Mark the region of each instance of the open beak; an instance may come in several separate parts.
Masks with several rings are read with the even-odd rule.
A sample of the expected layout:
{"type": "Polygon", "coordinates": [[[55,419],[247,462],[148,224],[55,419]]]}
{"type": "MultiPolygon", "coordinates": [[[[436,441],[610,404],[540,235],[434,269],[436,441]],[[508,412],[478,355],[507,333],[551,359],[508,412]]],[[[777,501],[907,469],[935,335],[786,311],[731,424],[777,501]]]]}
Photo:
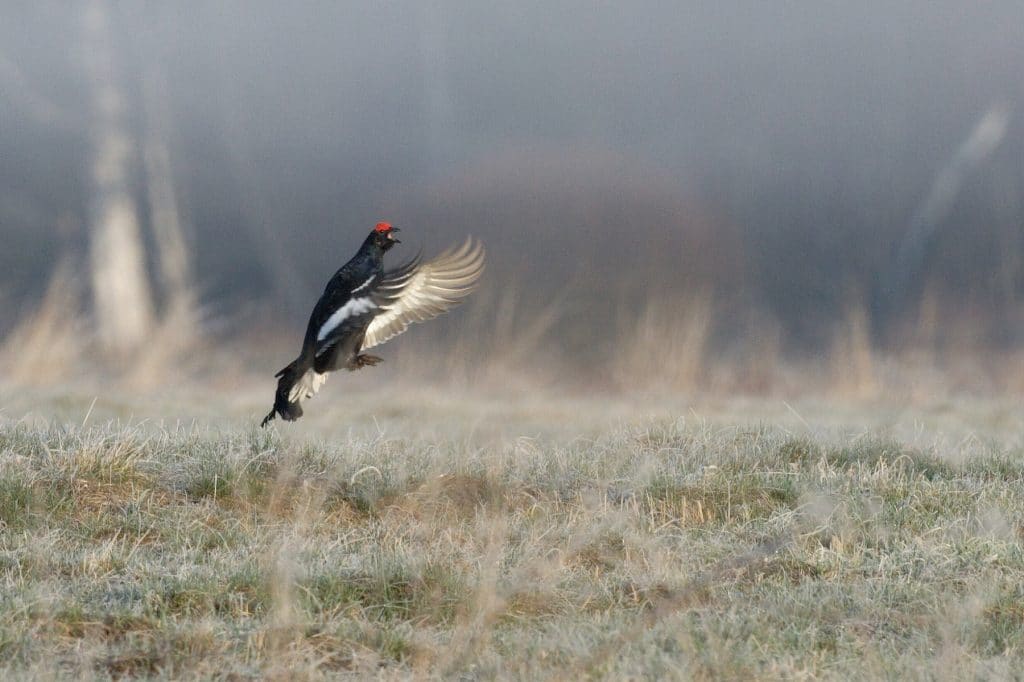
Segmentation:
{"type": "Polygon", "coordinates": [[[388,232],[388,236],[389,240],[395,243],[401,243],[400,240],[395,237],[395,233],[399,232],[401,230],[396,227],[392,227],[388,232]]]}

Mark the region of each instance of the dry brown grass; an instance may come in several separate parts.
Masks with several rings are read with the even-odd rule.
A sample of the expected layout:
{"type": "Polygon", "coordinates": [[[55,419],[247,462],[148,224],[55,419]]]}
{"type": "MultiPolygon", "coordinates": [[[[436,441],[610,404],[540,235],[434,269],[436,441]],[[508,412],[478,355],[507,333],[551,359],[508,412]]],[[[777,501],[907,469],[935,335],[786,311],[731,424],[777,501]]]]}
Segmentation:
{"type": "Polygon", "coordinates": [[[639,386],[680,390],[693,390],[705,384],[708,378],[708,364],[712,355],[708,346],[714,326],[714,302],[709,294],[698,294],[681,300],[651,300],[638,317],[627,316],[621,323],[614,370],[614,376],[619,386],[630,387],[639,386]]]}
{"type": "Polygon", "coordinates": [[[65,261],[56,271],[38,307],[19,322],[3,339],[0,362],[9,381],[31,385],[61,381],[74,372],[81,362],[84,348],[89,344],[86,321],[82,313],[76,273],[69,262],[65,261]]]}
{"type": "Polygon", "coordinates": [[[203,336],[204,325],[190,292],[184,292],[169,302],[146,335],[146,342],[136,349],[126,349],[114,356],[102,354],[97,344],[95,323],[83,304],[87,289],[86,282],[69,257],[56,269],[42,300],[3,337],[0,349],[0,369],[9,383],[30,387],[69,382],[84,379],[97,380],[141,390],[157,388],[169,381],[186,382],[197,367],[198,350],[210,347],[203,336]]]}
{"type": "Polygon", "coordinates": [[[832,348],[829,354],[829,361],[833,378],[831,389],[839,395],[860,398],[870,398],[875,396],[880,387],[879,373],[880,367],[871,336],[870,322],[866,307],[856,301],[847,306],[843,320],[835,331],[832,348]]]}

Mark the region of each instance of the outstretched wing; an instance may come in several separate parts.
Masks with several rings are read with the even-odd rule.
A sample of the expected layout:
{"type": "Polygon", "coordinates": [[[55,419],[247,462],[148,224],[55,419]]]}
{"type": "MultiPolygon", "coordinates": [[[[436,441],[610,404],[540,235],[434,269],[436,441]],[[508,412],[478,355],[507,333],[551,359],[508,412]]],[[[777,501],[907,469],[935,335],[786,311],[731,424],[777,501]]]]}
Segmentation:
{"type": "Polygon", "coordinates": [[[410,324],[434,318],[452,308],[471,292],[484,269],[485,253],[482,244],[469,237],[462,246],[445,252],[427,263],[422,263],[418,257],[406,265],[386,274],[378,289],[378,296],[392,298],[371,321],[366,331],[362,348],[368,349],[381,344],[405,331],[410,324]]]}

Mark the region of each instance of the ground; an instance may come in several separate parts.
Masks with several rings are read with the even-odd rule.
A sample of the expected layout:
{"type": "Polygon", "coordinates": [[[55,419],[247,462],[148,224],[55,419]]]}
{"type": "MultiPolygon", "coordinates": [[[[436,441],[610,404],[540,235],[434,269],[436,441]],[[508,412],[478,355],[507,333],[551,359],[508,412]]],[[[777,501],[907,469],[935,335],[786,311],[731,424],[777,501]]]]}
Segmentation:
{"type": "Polygon", "coordinates": [[[926,402],[710,398],[657,395],[570,395],[428,386],[350,391],[329,384],[300,422],[255,428],[273,393],[222,387],[137,394],[81,388],[0,389],[0,678],[320,679],[341,677],[490,679],[1013,678],[1024,668],[1024,422],[1013,402],[972,398],[926,402]]]}

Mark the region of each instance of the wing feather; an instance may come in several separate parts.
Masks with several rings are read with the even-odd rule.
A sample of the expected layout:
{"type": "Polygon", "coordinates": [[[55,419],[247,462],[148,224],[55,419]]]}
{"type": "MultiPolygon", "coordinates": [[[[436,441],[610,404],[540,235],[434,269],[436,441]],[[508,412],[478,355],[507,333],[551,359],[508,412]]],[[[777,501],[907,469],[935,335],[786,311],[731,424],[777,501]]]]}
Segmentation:
{"type": "Polygon", "coordinates": [[[386,274],[378,289],[382,294],[390,294],[396,297],[372,321],[367,329],[362,348],[368,349],[381,344],[405,331],[410,324],[434,318],[459,304],[473,289],[484,269],[485,261],[485,251],[481,243],[468,238],[462,246],[448,250],[429,262],[423,263],[419,256],[395,271],[386,274]]]}

